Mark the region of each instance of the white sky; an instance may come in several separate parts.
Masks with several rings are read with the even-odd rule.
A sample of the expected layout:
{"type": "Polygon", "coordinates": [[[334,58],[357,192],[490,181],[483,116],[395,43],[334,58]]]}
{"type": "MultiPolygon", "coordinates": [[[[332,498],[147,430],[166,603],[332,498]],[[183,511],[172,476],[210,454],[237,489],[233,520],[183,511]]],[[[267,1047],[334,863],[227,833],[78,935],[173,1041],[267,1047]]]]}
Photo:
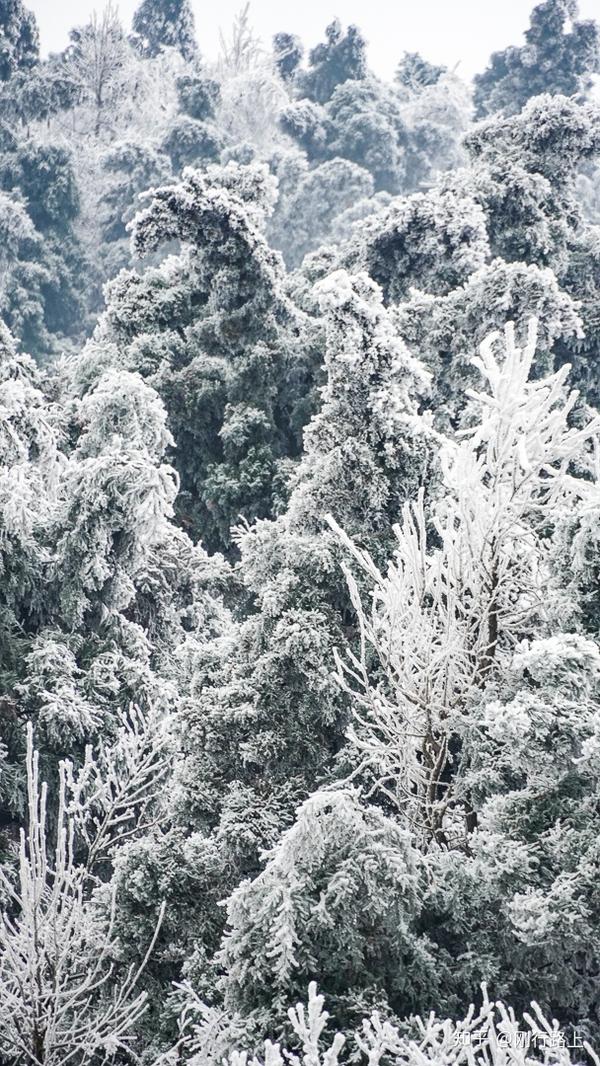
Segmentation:
{"type": "MultiPolygon", "coordinates": [[[[522,41],[522,35],[528,24],[528,16],[537,0],[301,0],[281,2],[277,0],[251,0],[250,15],[256,31],[267,43],[278,29],[298,33],[308,49],[322,39],[325,26],[336,14],[344,23],[355,22],[369,41],[369,63],[380,76],[390,77],[403,51],[420,51],[428,60],[452,67],[459,62],[459,71],[465,78],[484,68],[491,52],[522,41]]],[[[86,21],[94,9],[102,10],[104,0],[26,0],[26,6],[34,10],[39,22],[43,52],[61,50],[67,42],[69,28],[86,21]]],[[[217,53],[219,28],[227,31],[244,0],[192,0],[201,52],[209,60],[217,53]]],[[[579,0],[580,16],[600,19],[600,0],[579,0]]],[[[118,9],[127,27],[140,0],[119,0],[118,9]]]]}

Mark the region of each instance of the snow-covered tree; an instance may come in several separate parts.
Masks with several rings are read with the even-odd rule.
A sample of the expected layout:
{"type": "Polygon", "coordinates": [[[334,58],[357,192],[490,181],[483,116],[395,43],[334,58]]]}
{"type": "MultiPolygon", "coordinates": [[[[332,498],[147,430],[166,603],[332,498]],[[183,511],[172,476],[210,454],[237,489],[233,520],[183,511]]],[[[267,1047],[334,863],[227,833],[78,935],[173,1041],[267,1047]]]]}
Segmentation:
{"type": "Polygon", "coordinates": [[[166,48],[174,48],[187,60],[193,60],[197,53],[194,16],[189,0],[142,0],[134,15],[132,25],[134,46],[145,56],[153,58],[166,48]]]}
{"type": "MultiPolygon", "coordinates": [[[[134,241],[138,256],[148,255],[173,240],[181,241],[182,251],[143,272],[122,272],[108,288],[108,308],[97,338],[111,361],[147,376],[165,399],[177,447],[176,460],[181,479],[180,512],[185,522],[201,535],[207,547],[230,546],[230,527],[241,513],[249,519],[271,513],[277,460],[290,448],[291,433],[282,404],[290,401],[280,393],[286,379],[287,331],[295,325],[296,311],[284,292],[282,260],[268,246],[261,230],[273,198],[273,182],[263,166],[241,167],[233,162],[224,167],[185,171],[181,184],[158,188],[134,224],[134,241]]],[[[88,349],[92,362],[104,358],[96,345],[88,349]]]]}
{"type": "Polygon", "coordinates": [[[309,169],[304,160],[297,165],[297,158],[284,156],[275,163],[279,184],[279,198],[268,229],[269,236],[275,247],[281,248],[290,267],[298,265],[306,253],[331,241],[331,233],[340,214],[362,200],[369,199],[374,190],[373,180],[367,170],[345,159],[332,159],[309,169]]]}
{"type": "Polygon", "coordinates": [[[111,138],[117,100],[128,91],[131,72],[130,50],[115,8],[109,3],[100,16],[94,13],[89,23],[73,31],[67,57],[69,74],[77,88],[77,95],[90,109],[94,138],[111,138]]]}
{"type": "Polygon", "coordinates": [[[0,81],[7,81],[19,70],[29,71],[39,61],[39,35],[35,15],[25,7],[21,0],[4,0],[0,14],[0,81]]]}
{"type": "Polygon", "coordinates": [[[433,189],[429,192],[392,200],[387,209],[368,219],[356,229],[349,253],[345,256],[352,265],[364,268],[381,288],[386,302],[398,302],[407,297],[412,287],[442,296],[464,283],[471,274],[484,265],[489,256],[489,242],[484,212],[467,182],[459,189],[433,189]]]}
{"type": "Polygon", "coordinates": [[[412,93],[419,93],[426,87],[436,84],[447,71],[446,67],[431,64],[418,53],[414,52],[404,52],[396,70],[395,77],[399,84],[407,89],[412,93]]]}
{"type": "Polygon", "coordinates": [[[6,1061],[26,1063],[30,1066],[63,1066],[67,1063],[109,1062],[122,1055],[130,1062],[130,1043],[146,1006],[146,995],[136,989],[155,938],[150,941],[142,967],[117,974],[111,957],[116,900],[114,889],[100,899],[95,860],[105,852],[110,834],[127,825],[137,804],[145,802],[161,778],[153,775],[152,756],[136,767],[134,751],[129,744],[130,774],[119,781],[119,768],[109,760],[111,775],[104,783],[90,753],[84,773],[93,784],[92,795],[85,796],[78,786],[72,801],[69,787],[74,771],[68,762],[61,764],[54,846],[49,828],[48,785],[40,781],[39,756],[33,747],[33,729],[27,728],[27,829],[21,830],[16,879],[4,868],[0,868],[0,882],[5,899],[0,919],[0,1052],[6,1061]],[[78,858],[77,822],[89,828],[87,863],[78,858]],[[105,817],[89,824],[90,812],[105,800],[105,817]]]}
{"type": "Polygon", "coordinates": [[[220,88],[220,96],[216,117],[217,124],[230,152],[242,154],[238,157],[238,162],[249,162],[254,158],[265,160],[282,142],[279,122],[280,114],[289,101],[287,90],[274,59],[254,33],[249,16],[250,4],[246,3],[235,19],[229,37],[221,34],[220,49],[214,72],[220,88]]]}
{"type": "MultiPolygon", "coordinates": [[[[535,1066],[539,1063],[569,1066],[574,1059],[569,1050],[582,1049],[596,1066],[599,1058],[590,1044],[578,1035],[570,1045],[568,1034],[544,1015],[535,1001],[521,1019],[512,1008],[490,1000],[486,986],[482,986],[481,1007],[471,1005],[465,1017],[457,1021],[437,1016],[433,1011],[426,1017],[414,1016],[407,1033],[390,1023],[378,1009],[373,1012],[353,1034],[331,1031],[328,1011],[324,1009],[325,998],[314,981],[309,984],[307,1001],[289,1008],[285,1044],[267,1039],[257,1054],[238,1050],[220,1058],[228,1066],[300,1066],[300,1062],[314,1066],[339,1066],[351,1062],[363,1066],[428,1066],[465,1066],[476,1058],[492,1066],[535,1066]]],[[[224,1028],[205,1005],[189,994],[184,1017],[184,1046],[193,1050],[191,1066],[216,1066],[224,1028]]]]}
{"type": "Polygon", "coordinates": [[[495,260],[473,272],[463,284],[440,296],[416,291],[392,311],[397,328],[409,349],[426,364],[432,375],[432,390],[428,401],[436,426],[444,430],[460,424],[467,398],[464,390],[477,384],[478,372],[472,361],[472,351],[494,330],[503,329],[508,322],[513,322],[518,335],[523,335],[531,318],[537,318],[538,330],[534,369],[537,376],[553,369],[555,344],[581,337],[583,332],[577,304],[559,286],[551,269],[495,260]]]}
{"type": "Polygon", "coordinates": [[[322,985],[335,1000],[338,1017],[352,1018],[363,997],[378,983],[393,1002],[425,994],[426,954],[420,950],[413,920],[419,907],[420,860],[410,832],[373,806],[363,806],[358,796],[348,789],[314,794],[300,807],[293,825],[265,857],[265,869],[251,881],[243,881],[228,900],[228,925],[218,959],[223,972],[224,1003],[229,1012],[258,1015],[265,1007],[277,1017],[286,1001],[304,987],[309,974],[319,973],[322,985]]]}
{"type": "Polygon", "coordinates": [[[284,32],[277,32],[273,38],[273,52],[276,65],[283,79],[288,80],[294,76],[302,60],[304,53],[304,49],[301,41],[296,35],[284,32]]]}
{"type": "Polygon", "coordinates": [[[545,0],[533,8],[525,37],[526,43],[522,47],[514,46],[493,54],[487,70],[475,77],[475,102],[479,115],[492,114],[497,111],[516,113],[531,98],[543,93],[561,94],[569,96],[584,92],[590,88],[594,74],[600,72],[600,28],[594,20],[578,20],[578,0],[545,0]]]}
{"type": "Polygon", "coordinates": [[[350,25],[344,33],[340,20],[336,19],[328,25],[325,32],[326,40],[309,51],[309,65],[307,71],[300,71],[297,76],[300,94],[317,103],[323,104],[329,100],[337,86],[349,80],[362,79],[366,73],[366,44],[356,25],[350,25]]]}
{"type": "Polygon", "coordinates": [[[600,151],[600,113],[596,104],[580,104],[563,96],[544,95],[531,100],[518,116],[505,118],[494,117],[476,126],[466,142],[475,164],[469,185],[485,213],[492,252],[510,261],[526,261],[553,268],[560,284],[570,296],[582,301],[578,310],[582,323],[582,333],[557,345],[557,358],[572,363],[576,381],[594,402],[596,395],[594,382],[599,338],[596,312],[598,291],[597,238],[594,227],[586,223],[577,196],[577,174],[580,169],[591,164],[600,151]]]}
{"type": "Polygon", "coordinates": [[[517,347],[512,326],[506,327],[502,362],[495,357],[496,334],[485,340],[477,364],[485,383],[485,391],[472,393],[473,410],[458,443],[448,443],[442,451],[445,491],[429,516],[439,545],[430,547],[422,497],[406,505],[396,533],[398,544],[387,575],[330,520],[374,585],[372,610],[365,609],[353,578],[347,574],[361,630],[361,654],[339,659],[340,682],[356,697],[356,720],[351,734],[366,768],[377,777],[375,787],[399,805],[417,829],[446,843],[462,833],[460,815],[464,815],[467,832],[473,827],[471,800],[461,784],[459,753],[461,732],[482,689],[500,682],[515,644],[558,624],[560,597],[548,602],[548,529],[554,517],[578,501],[596,498],[597,484],[571,473],[570,464],[581,456],[587,442],[598,439],[599,418],[580,428],[568,426],[577,394],[563,394],[568,367],[543,379],[529,380],[536,346],[536,324],[532,321],[526,345],[517,347]],[[369,649],[375,651],[381,675],[370,673],[369,649]]]}
{"type": "Polygon", "coordinates": [[[321,286],[317,293],[327,320],[327,372],[322,408],[306,430],[306,454],[294,475],[290,502],[280,518],[242,526],[235,532],[240,552],[238,600],[247,605],[243,617],[211,641],[195,635],[179,650],[179,676],[187,691],[182,716],[183,758],[176,771],[175,820],[181,828],[176,841],[152,841],[151,849],[132,849],[123,876],[125,896],[130,892],[132,908],[148,878],[173,885],[172,848],[181,857],[175,868],[189,902],[178,929],[179,942],[187,943],[186,973],[196,988],[215,994],[215,960],[225,917],[217,900],[261,867],[260,852],[273,847],[316,782],[335,775],[335,756],[342,742],[347,710],[334,676],[333,646],[354,636],[344,579],[336,564],[337,540],[324,526],[324,513],[331,511],[380,557],[389,549],[391,522],[406,496],[433,477],[431,432],[418,414],[418,393],[427,386],[427,378],[396,337],[376,286],[365,276],[351,277],[342,273],[321,286]]]}
{"type": "Polygon", "coordinates": [[[16,247],[13,240],[7,244],[7,252],[15,264],[5,294],[4,313],[10,327],[32,354],[43,360],[56,349],[57,338],[82,336],[86,325],[86,310],[81,291],[81,276],[88,266],[74,227],[79,214],[79,198],[70,152],[60,147],[27,139],[0,160],[0,186],[21,203],[15,204],[14,234],[17,218],[28,215],[29,223],[16,247]]]}

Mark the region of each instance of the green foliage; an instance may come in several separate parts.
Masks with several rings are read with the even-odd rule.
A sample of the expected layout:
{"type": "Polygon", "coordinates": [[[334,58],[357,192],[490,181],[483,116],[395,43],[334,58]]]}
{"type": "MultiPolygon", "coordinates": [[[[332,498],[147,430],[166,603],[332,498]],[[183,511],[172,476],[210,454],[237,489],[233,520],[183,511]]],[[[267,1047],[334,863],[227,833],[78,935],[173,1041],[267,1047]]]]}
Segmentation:
{"type": "Polygon", "coordinates": [[[228,927],[218,961],[226,974],[224,982],[225,1005],[232,1011],[281,1011],[284,1003],[299,992],[310,975],[318,971],[332,1003],[347,1024],[364,995],[384,987],[391,1001],[406,1007],[417,998],[419,985],[423,978],[423,961],[410,928],[420,900],[420,857],[411,840],[411,834],[374,807],[363,807],[357,794],[342,790],[316,793],[300,807],[293,827],[284,833],[278,845],[265,856],[266,867],[253,881],[243,882],[228,900],[228,927]]]}
{"type": "Polygon", "coordinates": [[[294,310],[283,292],[281,260],[268,247],[260,229],[271,204],[272,186],[265,169],[228,163],[227,167],[184,172],[182,184],[155,190],[149,207],[136,218],[134,242],[140,256],[176,239],[182,242],[182,252],[143,273],[122,272],[109,288],[108,310],[98,339],[119,345],[118,364],[147,374],[166,401],[177,446],[176,461],[181,478],[180,513],[184,522],[201,535],[207,547],[230,547],[230,527],[240,513],[249,518],[268,516],[273,506],[273,480],[277,462],[289,446],[289,431],[280,412],[286,371],[285,354],[287,331],[294,323],[294,310]]]}

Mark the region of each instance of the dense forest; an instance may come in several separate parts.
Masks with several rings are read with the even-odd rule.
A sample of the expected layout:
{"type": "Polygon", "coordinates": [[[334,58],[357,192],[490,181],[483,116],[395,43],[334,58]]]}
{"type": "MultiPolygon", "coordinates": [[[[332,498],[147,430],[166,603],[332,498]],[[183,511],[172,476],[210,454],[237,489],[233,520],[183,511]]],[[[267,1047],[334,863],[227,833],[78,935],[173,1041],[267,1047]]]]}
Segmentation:
{"type": "Polygon", "coordinates": [[[525,40],[495,54],[473,82],[402,48],[402,15],[389,13],[399,64],[390,83],[371,73],[361,28],[334,20],[312,49],[283,27],[270,43],[258,41],[246,6],[211,61],[203,53],[189,0],[142,0],[129,27],[111,4],[71,32],[67,49],[43,59],[35,19],[22,0],[0,2],[0,1066],[440,1066],[599,1063],[600,1002],[600,25],[579,18],[576,0],[545,0],[532,9],[525,40]]]}

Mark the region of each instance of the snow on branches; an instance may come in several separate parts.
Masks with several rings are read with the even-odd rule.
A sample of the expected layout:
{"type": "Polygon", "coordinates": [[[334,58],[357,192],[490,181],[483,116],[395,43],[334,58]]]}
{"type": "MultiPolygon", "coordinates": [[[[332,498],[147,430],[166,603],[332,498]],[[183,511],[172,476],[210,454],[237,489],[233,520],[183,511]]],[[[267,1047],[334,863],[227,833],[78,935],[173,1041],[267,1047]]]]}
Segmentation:
{"type": "Polygon", "coordinates": [[[7,867],[0,867],[0,886],[5,900],[0,918],[0,1056],[32,1066],[72,1066],[112,1061],[117,1054],[129,1059],[135,1027],[145,1010],[147,994],[137,988],[158,934],[164,912],[163,904],[155,931],[140,965],[117,971],[114,959],[114,928],[117,906],[115,886],[103,886],[97,873],[97,862],[111,852],[113,831],[128,824],[135,806],[148,804],[160,781],[163,764],[159,753],[162,743],[137,711],[130,726],[123,726],[112,754],[104,752],[104,780],[89,751],[83,769],[77,775],[68,761],[61,763],[55,829],[51,818],[47,783],[40,781],[39,754],[34,748],[32,724],[27,728],[27,776],[28,826],[21,830],[16,883],[7,867]],[[88,860],[82,857],[80,831],[83,826],[88,860]]]}
{"type": "Polygon", "coordinates": [[[565,393],[568,365],[544,379],[531,378],[538,324],[531,320],[526,345],[518,348],[512,325],[505,327],[502,357],[497,354],[499,334],[489,336],[473,361],[483,379],[484,389],[470,392],[470,425],[441,448],[444,492],[427,511],[423,494],[404,506],[401,523],[396,527],[397,546],[386,575],[330,518],[330,523],[374,587],[371,609],[366,608],[350,570],[345,572],[361,632],[361,651],[338,659],[338,681],[354,698],[354,717],[350,738],[377,781],[375,787],[395,799],[420,829],[446,843],[448,812],[459,805],[469,827],[469,797],[460,793],[456,764],[462,723],[484,688],[501,675],[518,641],[558,623],[559,597],[549,604],[549,537],[553,522],[580,501],[598,499],[598,483],[590,473],[578,473],[592,442],[597,448],[600,419],[598,415],[581,427],[570,423],[578,393],[565,393]]]}

